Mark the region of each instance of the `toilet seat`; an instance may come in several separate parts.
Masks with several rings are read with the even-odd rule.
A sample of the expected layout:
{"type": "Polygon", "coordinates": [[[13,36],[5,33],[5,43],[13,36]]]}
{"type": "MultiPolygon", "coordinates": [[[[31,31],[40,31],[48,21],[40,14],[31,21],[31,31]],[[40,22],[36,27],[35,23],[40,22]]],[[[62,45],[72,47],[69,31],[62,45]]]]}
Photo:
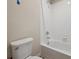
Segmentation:
{"type": "Polygon", "coordinates": [[[41,57],[35,56],[29,56],[29,57],[25,59],[43,59],[41,57]]]}

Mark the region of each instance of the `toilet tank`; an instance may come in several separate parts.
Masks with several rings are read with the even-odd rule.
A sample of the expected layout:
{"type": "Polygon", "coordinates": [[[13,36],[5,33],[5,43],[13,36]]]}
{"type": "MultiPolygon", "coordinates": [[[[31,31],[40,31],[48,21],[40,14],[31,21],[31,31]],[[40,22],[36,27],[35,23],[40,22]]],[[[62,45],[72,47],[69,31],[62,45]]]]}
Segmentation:
{"type": "Polygon", "coordinates": [[[12,54],[12,58],[15,59],[25,59],[29,56],[31,55],[32,51],[32,43],[33,39],[31,38],[26,38],[12,42],[11,43],[12,54]]]}

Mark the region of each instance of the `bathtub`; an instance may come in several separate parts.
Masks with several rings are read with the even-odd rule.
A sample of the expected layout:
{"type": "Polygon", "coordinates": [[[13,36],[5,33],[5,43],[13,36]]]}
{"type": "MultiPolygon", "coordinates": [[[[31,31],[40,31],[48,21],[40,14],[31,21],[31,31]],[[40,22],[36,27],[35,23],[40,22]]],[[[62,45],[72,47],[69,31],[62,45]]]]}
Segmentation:
{"type": "Polygon", "coordinates": [[[41,54],[44,59],[71,59],[71,48],[69,43],[63,42],[59,41],[61,42],[57,41],[50,41],[48,45],[48,43],[41,43],[41,54]]]}

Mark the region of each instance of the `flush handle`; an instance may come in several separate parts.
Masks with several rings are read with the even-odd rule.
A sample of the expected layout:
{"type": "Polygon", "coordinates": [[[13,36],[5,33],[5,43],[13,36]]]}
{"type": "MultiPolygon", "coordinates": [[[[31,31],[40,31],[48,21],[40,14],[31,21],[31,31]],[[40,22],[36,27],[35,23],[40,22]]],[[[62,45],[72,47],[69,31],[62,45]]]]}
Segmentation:
{"type": "Polygon", "coordinates": [[[19,48],[20,47],[16,47],[15,50],[18,50],[19,48]]]}

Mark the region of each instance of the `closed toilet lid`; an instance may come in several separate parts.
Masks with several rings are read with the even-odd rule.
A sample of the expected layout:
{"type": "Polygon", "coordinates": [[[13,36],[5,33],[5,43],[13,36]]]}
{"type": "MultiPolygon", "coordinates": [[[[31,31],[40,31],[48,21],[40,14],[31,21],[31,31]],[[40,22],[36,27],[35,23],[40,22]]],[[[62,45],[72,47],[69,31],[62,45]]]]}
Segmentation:
{"type": "Polygon", "coordinates": [[[29,56],[29,57],[25,59],[43,59],[41,57],[35,56],[29,56]]]}

